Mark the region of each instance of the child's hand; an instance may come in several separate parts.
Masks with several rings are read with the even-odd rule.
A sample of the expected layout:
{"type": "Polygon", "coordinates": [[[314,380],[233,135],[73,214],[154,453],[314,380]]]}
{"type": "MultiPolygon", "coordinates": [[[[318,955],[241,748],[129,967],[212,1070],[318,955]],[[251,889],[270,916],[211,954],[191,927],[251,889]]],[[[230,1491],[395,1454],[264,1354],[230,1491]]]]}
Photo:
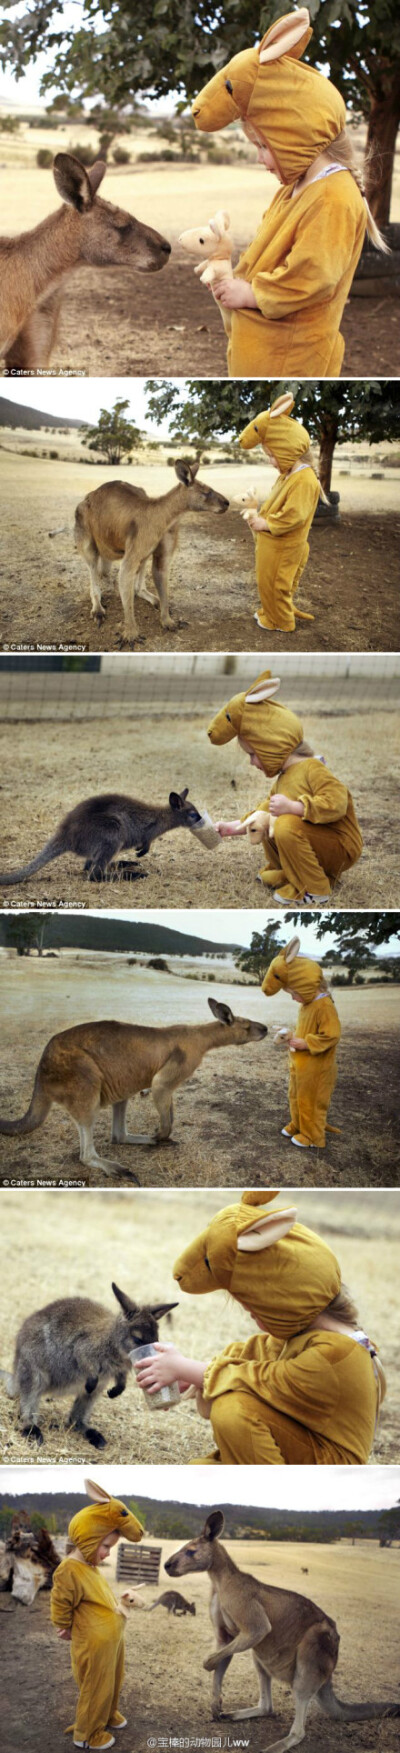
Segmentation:
{"type": "Polygon", "coordinates": [[[296,1037],[294,1034],[290,1036],[289,1046],[292,1050],[301,1051],[303,1050],[308,1051],[307,1043],[304,1039],[296,1037]]]}
{"type": "Polygon", "coordinates": [[[157,1344],[157,1355],[140,1360],[135,1369],[136,1376],[140,1387],[150,1393],[155,1392],[162,1387],[169,1385],[183,1377],[185,1361],[182,1355],[174,1345],[161,1342],[157,1344]]]}
{"type": "Polygon", "coordinates": [[[221,838],[228,837],[233,837],[245,833],[245,825],[238,819],[231,822],[218,821],[213,824],[221,838]]]}
{"type": "Polygon", "coordinates": [[[267,525],[265,520],[254,509],[241,514],[252,530],[264,532],[267,530],[267,525]]]}
{"type": "Polygon", "coordinates": [[[288,813],[303,817],[304,811],[304,804],[297,802],[278,792],[269,798],[269,811],[274,816],[278,816],[288,813]]]}
{"type": "Polygon", "coordinates": [[[254,309],[258,308],[251,284],[244,279],[226,275],[214,281],[212,289],[215,299],[225,308],[232,309],[249,307],[254,309]]]}
{"type": "Polygon", "coordinates": [[[57,1636],[60,1641],[71,1641],[72,1634],[71,1629],[65,1628],[57,1628],[57,1636]]]}

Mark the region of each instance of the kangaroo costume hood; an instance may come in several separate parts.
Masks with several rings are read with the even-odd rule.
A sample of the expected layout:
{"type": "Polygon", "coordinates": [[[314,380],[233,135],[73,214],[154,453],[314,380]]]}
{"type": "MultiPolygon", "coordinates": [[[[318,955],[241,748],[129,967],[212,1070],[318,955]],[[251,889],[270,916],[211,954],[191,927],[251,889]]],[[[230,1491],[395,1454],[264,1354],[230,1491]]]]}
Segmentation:
{"type": "Polygon", "coordinates": [[[243,1194],[240,1203],[225,1207],[214,1217],[207,1229],[188,1247],[175,1264],[174,1276],[183,1291],[199,1294],[223,1288],[256,1317],[274,1338],[285,1340],[308,1329],[315,1317],[321,1313],[338,1293],[342,1281],[338,1262],[328,1246],[312,1231],[296,1221],[296,1208],[279,1208],[272,1214],[267,1207],[277,1195],[275,1190],[257,1192],[251,1189],[243,1194]],[[254,1207],[260,1208],[255,1216],[254,1207]]]}
{"type": "Polygon", "coordinates": [[[305,955],[300,954],[300,939],[295,935],[290,942],[273,960],[262,983],[262,989],[267,996],[274,996],[282,988],[286,991],[298,994],[303,1004],[310,1004],[320,993],[327,989],[323,970],[320,965],[305,955]]]}
{"type": "Polygon", "coordinates": [[[327,78],[309,66],[301,64],[301,57],[312,35],[308,10],[303,8],[277,19],[258,45],[240,52],[209,81],[194,102],[192,112],[196,127],[205,133],[218,131],[240,118],[256,130],[261,142],[271,148],[285,184],[292,184],[305,173],[315,158],[333,142],[345,127],[346,111],[342,97],[327,78]]]}
{"type": "Polygon", "coordinates": [[[130,1542],[140,1542],[144,1529],[136,1518],[121,1501],[109,1496],[105,1490],[96,1483],[87,1480],[85,1483],[88,1495],[96,1501],[85,1507],[72,1518],[68,1528],[69,1537],[79,1549],[86,1561],[92,1562],[98,1547],[106,1535],[114,1531],[130,1542]]]}
{"type": "Polygon", "coordinates": [[[239,442],[242,449],[250,450],[259,445],[265,446],[272,454],[276,460],[282,473],[286,473],[307,454],[310,447],[310,438],[305,428],[298,422],[289,418],[290,413],[294,405],[294,398],[289,392],[278,398],[268,410],[262,412],[247,425],[240,437],[239,442]]]}
{"type": "Polygon", "coordinates": [[[270,670],[265,670],[259,677],[248,692],[243,692],[233,697],[211,722],[207,733],[213,745],[219,746],[228,742],[237,736],[243,737],[262,762],[265,773],[272,778],[278,773],[289,755],[294,752],[303,739],[303,727],[296,715],[278,702],[274,703],[272,698],[280,686],[279,678],[272,678],[270,670]]]}

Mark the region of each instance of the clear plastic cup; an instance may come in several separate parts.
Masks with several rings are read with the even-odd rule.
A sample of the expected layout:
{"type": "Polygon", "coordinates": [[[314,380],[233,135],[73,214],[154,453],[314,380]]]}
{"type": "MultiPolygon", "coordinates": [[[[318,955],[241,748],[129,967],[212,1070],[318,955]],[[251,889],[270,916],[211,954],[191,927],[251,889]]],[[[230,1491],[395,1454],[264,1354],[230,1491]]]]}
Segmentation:
{"type": "MultiPolygon", "coordinates": [[[[173,1383],[162,1387],[154,1393],[149,1393],[146,1389],[141,1388],[150,1411],[168,1410],[180,1402],[180,1392],[178,1382],[174,1381],[173,1383]]],[[[128,1355],[135,1370],[139,1362],[146,1358],[157,1355],[154,1344],[150,1343],[135,1347],[128,1355]]]]}
{"type": "Polygon", "coordinates": [[[190,830],[200,842],[204,846],[208,849],[213,850],[221,846],[221,841],[218,832],[215,828],[211,818],[207,811],[203,811],[199,824],[190,830]]]}

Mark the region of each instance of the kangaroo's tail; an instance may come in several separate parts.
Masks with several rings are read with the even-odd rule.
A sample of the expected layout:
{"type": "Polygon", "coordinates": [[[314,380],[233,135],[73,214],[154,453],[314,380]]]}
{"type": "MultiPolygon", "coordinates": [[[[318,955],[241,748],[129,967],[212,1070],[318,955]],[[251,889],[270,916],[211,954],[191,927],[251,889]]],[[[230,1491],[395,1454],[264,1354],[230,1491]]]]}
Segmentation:
{"type": "Polygon", "coordinates": [[[359,1704],[350,1704],[344,1703],[336,1697],[331,1682],[327,1681],[316,1695],[316,1701],[323,1713],[335,1720],[346,1721],[359,1721],[389,1717],[400,1716],[400,1701],[394,1702],[379,1702],[369,1701],[359,1704]]]}
{"type": "Polygon", "coordinates": [[[296,617],[305,621],[314,621],[315,618],[313,614],[302,611],[295,607],[294,612],[296,617]]]}
{"type": "Polygon", "coordinates": [[[335,1127],[327,1123],[326,1126],[326,1130],[333,1133],[337,1135],[340,1135],[342,1131],[342,1128],[335,1127]]]}
{"type": "Polygon", "coordinates": [[[46,844],[39,854],[27,865],[11,872],[0,872],[0,886],[10,886],[22,882],[41,868],[60,856],[65,849],[57,833],[46,844]]]}
{"type": "Polygon", "coordinates": [[[36,1075],[32,1097],[28,1110],[21,1118],[8,1121],[0,1118],[0,1134],[13,1135],[24,1135],[32,1132],[41,1126],[46,1118],[52,1103],[52,1099],[45,1092],[42,1085],[39,1065],[36,1075]]]}

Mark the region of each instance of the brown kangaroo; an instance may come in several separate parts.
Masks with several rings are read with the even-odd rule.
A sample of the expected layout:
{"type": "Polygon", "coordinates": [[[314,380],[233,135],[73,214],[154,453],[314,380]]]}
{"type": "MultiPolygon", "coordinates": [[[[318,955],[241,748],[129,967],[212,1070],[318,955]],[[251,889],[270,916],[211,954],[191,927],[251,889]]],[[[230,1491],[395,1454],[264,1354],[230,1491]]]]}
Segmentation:
{"type": "Polygon", "coordinates": [[[136,868],[138,864],[116,859],[119,852],[135,848],[138,860],[147,854],[153,841],[176,828],[195,830],[202,822],[201,814],[190,800],[186,787],[181,794],[171,792],[167,806],[148,805],[141,801],[122,794],[107,793],[84,800],[63,818],[55,833],[33,860],[16,871],[0,873],[0,885],[11,886],[18,884],[67,852],[71,852],[85,860],[84,871],[89,881],[98,883],[121,878],[125,880],[136,880],[146,874],[136,868]]]}
{"type": "Polygon", "coordinates": [[[61,283],[72,270],[83,264],[99,267],[128,266],[142,272],[155,272],[164,266],[170,253],[170,245],[164,237],[152,228],[141,223],[130,213],[98,197],[97,192],[105,174],[106,164],[100,160],[87,170],[71,153],[57,153],[53,165],[54,181],[64,204],[36,227],[15,237],[0,239],[0,348],[7,366],[16,370],[33,369],[48,364],[54,343],[62,297],[61,283]]]}
{"type": "MultiPolygon", "coordinates": [[[[216,1021],[200,1025],[174,1025],[159,1028],[105,1021],[81,1024],[55,1035],[46,1046],[38,1066],[32,1098],[27,1114],[17,1120],[0,1120],[0,1134],[24,1136],[42,1126],[53,1102],[66,1109],[77,1125],[80,1143],[80,1161],[87,1167],[101,1168],[105,1173],[122,1165],[99,1158],[93,1140],[93,1125],[96,1114],[105,1106],[113,1106],[111,1142],[149,1144],[168,1141],[173,1125],[173,1091],[192,1076],[206,1052],[225,1046],[242,1045],[263,1039],[268,1033],[265,1025],[234,1016],[228,1005],[211,998],[207,1001],[216,1021]],[[150,1088],[160,1118],[156,1138],[126,1132],[126,1111],[128,1100],[150,1088]]],[[[129,1171],[135,1182],[138,1177],[129,1171]]]]}
{"type": "Polygon", "coordinates": [[[334,1620],[312,1601],[290,1590],[263,1584],[250,1574],[239,1569],[218,1539],[224,1528],[224,1514],[216,1508],[208,1516],[201,1535],[185,1545],[164,1564],[169,1576],[180,1577],[191,1572],[209,1571],[211,1586],[210,1612],[217,1639],[217,1648],[203,1663],[206,1671],[214,1671],[213,1692],[213,1717],[229,1716],[236,1721],[273,1715],[270,1680],[275,1677],[292,1688],[295,1701],[295,1716],[289,1735],[268,1745],[268,1753],[286,1753],[303,1740],[308,1709],[312,1699],[328,1717],[342,1723],[400,1715],[400,1702],[344,1704],[335,1695],[330,1682],[338,1661],[339,1636],[334,1620]],[[222,1681],[233,1655],[251,1649],[260,1687],[259,1705],[230,1712],[221,1711],[222,1681]]]}
{"type": "Polygon", "coordinates": [[[169,600],[169,574],[171,561],[178,539],[180,519],[184,513],[211,511],[222,513],[228,509],[228,499],[195,478],[200,463],[179,458],[174,465],[179,485],[157,498],[150,498],[145,491],[126,482],[109,482],[89,493],[77,506],[75,516],[75,542],[89,569],[92,616],[99,622],[106,615],[101,596],[101,580],[108,576],[111,562],[120,562],[118,586],[124,613],[123,636],[131,644],[138,636],[135,614],[135,592],[153,605],[159,603],[161,624],[165,630],[176,625],[171,615],[169,600]],[[155,593],[150,593],[144,582],[147,562],[151,555],[155,593]]]}
{"type": "Polygon", "coordinates": [[[166,1609],[167,1613],[176,1616],[184,1616],[187,1614],[196,1615],[196,1609],[195,1604],[188,1601],[179,1591],[173,1590],[167,1590],[150,1605],[145,1608],[146,1611],[151,1612],[161,1605],[166,1609]]]}

